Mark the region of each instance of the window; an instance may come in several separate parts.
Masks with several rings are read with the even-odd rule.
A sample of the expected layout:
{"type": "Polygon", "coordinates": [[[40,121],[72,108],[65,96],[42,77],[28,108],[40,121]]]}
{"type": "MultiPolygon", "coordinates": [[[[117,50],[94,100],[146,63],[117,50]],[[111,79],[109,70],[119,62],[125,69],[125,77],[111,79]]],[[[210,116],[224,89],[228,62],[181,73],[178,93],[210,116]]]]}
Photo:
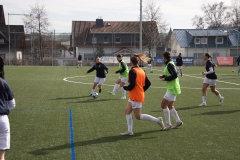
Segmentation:
{"type": "Polygon", "coordinates": [[[109,43],[109,37],[104,37],[104,43],[109,43]]]}
{"type": "Polygon", "coordinates": [[[201,38],[201,44],[207,44],[207,38],[201,38]]]}
{"type": "Polygon", "coordinates": [[[194,42],[195,40],[195,44],[200,44],[200,38],[195,38],[194,42]]]}
{"type": "Polygon", "coordinates": [[[97,38],[95,37],[92,38],[92,43],[97,43],[97,38]]]}
{"type": "Polygon", "coordinates": [[[203,53],[194,53],[194,58],[195,60],[199,60],[203,59],[203,53]]]}
{"type": "Polygon", "coordinates": [[[223,44],[223,37],[216,37],[216,41],[215,39],[216,44],[223,44]]]}
{"type": "Polygon", "coordinates": [[[120,37],[116,37],[115,41],[116,43],[120,43],[121,42],[121,38],[120,37]]]}

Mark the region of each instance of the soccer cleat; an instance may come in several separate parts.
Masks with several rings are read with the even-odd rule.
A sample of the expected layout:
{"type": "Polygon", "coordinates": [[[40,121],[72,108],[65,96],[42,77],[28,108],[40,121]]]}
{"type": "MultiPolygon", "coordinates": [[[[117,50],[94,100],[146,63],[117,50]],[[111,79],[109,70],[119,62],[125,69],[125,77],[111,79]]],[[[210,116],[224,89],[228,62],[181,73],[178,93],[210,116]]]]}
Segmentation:
{"type": "Polygon", "coordinates": [[[89,95],[92,96],[92,93],[89,95]]]}
{"type": "Polygon", "coordinates": [[[120,133],[120,135],[125,136],[131,136],[135,134],[132,132],[126,131],[128,132],[120,133]]]}
{"type": "Polygon", "coordinates": [[[198,106],[206,106],[208,104],[204,103],[202,103],[198,106]]]}
{"type": "Polygon", "coordinates": [[[99,90],[99,93],[101,93],[101,87],[99,90]]]}
{"type": "Polygon", "coordinates": [[[167,124],[165,125],[163,130],[167,131],[167,130],[171,129],[171,125],[167,124]]]}
{"type": "Polygon", "coordinates": [[[126,97],[121,97],[121,99],[126,99],[126,97]]]}
{"type": "Polygon", "coordinates": [[[224,104],[223,103],[224,97],[221,97],[219,104],[220,105],[224,104]]]}
{"type": "Polygon", "coordinates": [[[162,129],[164,129],[164,123],[162,117],[160,117],[158,118],[159,122],[156,122],[159,124],[162,129]]]}
{"type": "Polygon", "coordinates": [[[179,122],[178,122],[174,125],[175,126],[171,128],[175,129],[181,126],[182,124],[183,126],[183,122],[181,121],[179,122]]]}
{"type": "Polygon", "coordinates": [[[114,96],[115,94],[115,93],[108,91],[109,94],[114,96]]]}

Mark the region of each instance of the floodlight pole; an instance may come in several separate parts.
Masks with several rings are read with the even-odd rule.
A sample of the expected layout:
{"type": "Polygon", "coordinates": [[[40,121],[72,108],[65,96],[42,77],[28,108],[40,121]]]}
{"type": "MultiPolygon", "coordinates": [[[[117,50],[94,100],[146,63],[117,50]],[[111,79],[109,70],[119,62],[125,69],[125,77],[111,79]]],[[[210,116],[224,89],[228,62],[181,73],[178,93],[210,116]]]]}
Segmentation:
{"type": "Polygon", "coordinates": [[[140,37],[140,41],[139,44],[140,42],[139,47],[140,53],[142,53],[142,0],[140,0],[140,35],[139,39],[140,37]]]}
{"type": "Polygon", "coordinates": [[[10,32],[9,19],[9,12],[8,14],[8,27],[9,39],[8,38],[9,42],[9,66],[10,64],[10,32]]]}

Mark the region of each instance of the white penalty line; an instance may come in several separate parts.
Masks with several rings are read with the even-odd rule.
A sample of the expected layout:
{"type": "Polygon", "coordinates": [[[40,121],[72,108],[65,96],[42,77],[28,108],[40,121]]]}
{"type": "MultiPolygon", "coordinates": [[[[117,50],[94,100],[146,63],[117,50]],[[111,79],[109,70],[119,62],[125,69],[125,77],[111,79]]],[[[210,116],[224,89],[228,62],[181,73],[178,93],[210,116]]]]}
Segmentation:
{"type": "MultiPolygon", "coordinates": [[[[83,78],[88,76],[74,76],[72,77],[67,77],[63,79],[63,81],[77,84],[82,84],[91,85],[94,83],[79,82],[68,80],[70,78],[74,78],[78,77],[83,78]]],[[[181,87],[181,89],[187,89],[198,90],[203,88],[199,88],[185,87],[181,87]]],[[[150,86],[150,88],[162,89],[166,89],[166,87],[160,87],[150,86]]],[[[240,90],[240,88],[216,88],[219,89],[229,89],[230,90],[231,89],[236,90],[240,90]]],[[[111,86],[111,87],[115,85],[103,84],[105,86],[111,86]]],[[[90,74],[89,76],[91,76],[90,74]]]]}

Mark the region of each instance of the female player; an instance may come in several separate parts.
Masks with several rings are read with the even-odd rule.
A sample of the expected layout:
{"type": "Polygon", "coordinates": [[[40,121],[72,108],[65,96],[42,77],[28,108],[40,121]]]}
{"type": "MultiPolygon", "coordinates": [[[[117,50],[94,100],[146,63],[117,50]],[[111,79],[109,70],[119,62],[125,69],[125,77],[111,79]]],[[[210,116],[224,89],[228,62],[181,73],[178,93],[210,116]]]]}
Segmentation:
{"type": "Polygon", "coordinates": [[[202,87],[202,103],[198,106],[206,106],[206,97],[207,93],[206,91],[209,85],[210,87],[212,92],[217,95],[220,101],[220,106],[223,103],[224,97],[222,97],[219,91],[215,89],[217,79],[217,75],[216,75],[214,67],[217,65],[212,62],[212,57],[209,53],[205,53],[203,56],[203,58],[206,62],[206,66],[205,67],[207,72],[202,72],[203,77],[205,75],[207,76],[204,79],[202,87]]]}
{"type": "Polygon", "coordinates": [[[11,109],[13,109],[15,106],[15,100],[12,92],[9,86],[4,79],[0,78],[0,159],[3,160],[5,159],[5,151],[10,149],[10,127],[9,122],[8,115],[11,109]]]}
{"type": "Polygon", "coordinates": [[[91,96],[94,91],[95,93],[95,88],[98,83],[99,91],[100,94],[101,92],[102,86],[106,78],[106,74],[108,73],[108,69],[104,64],[100,62],[100,58],[98,56],[96,59],[96,64],[90,69],[85,73],[87,74],[95,70],[96,70],[96,75],[93,86],[91,92],[91,96]]]}
{"type": "Polygon", "coordinates": [[[118,54],[120,55],[117,55],[117,59],[119,63],[119,70],[118,70],[114,73],[118,74],[119,73],[120,75],[116,82],[115,83],[114,87],[112,92],[109,91],[108,93],[112,95],[115,95],[116,92],[119,86],[119,84],[122,92],[122,98],[120,99],[126,99],[126,92],[123,88],[123,87],[125,84],[127,80],[128,74],[129,72],[127,64],[122,60],[122,55],[118,54]]]}
{"type": "Polygon", "coordinates": [[[182,78],[182,64],[183,66],[182,56],[180,52],[177,58],[176,57],[176,62],[177,70],[178,70],[177,74],[180,72],[182,78]]]}
{"type": "Polygon", "coordinates": [[[172,128],[176,128],[177,128],[183,124],[178,115],[178,114],[173,105],[177,95],[181,93],[181,91],[179,81],[177,74],[176,67],[174,63],[171,59],[171,56],[169,52],[165,52],[163,55],[163,59],[166,65],[166,66],[164,69],[164,75],[160,75],[159,77],[162,81],[166,81],[167,89],[167,91],[162,100],[161,104],[166,122],[166,124],[164,128],[164,130],[168,130],[172,128]],[[173,127],[171,126],[170,112],[176,122],[175,126],[173,127]]]}
{"type": "Polygon", "coordinates": [[[125,113],[127,122],[128,130],[127,132],[123,133],[120,134],[123,135],[133,135],[133,130],[132,132],[133,125],[132,114],[131,116],[132,110],[134,114],[136,119],[140,120],[144,120],[153,121],[157,123],[163,128],[164,125],[161,117],[157,118],[147,114],[143,114],[141,113],[142,109],[142,104],[144,101],[145,96],[144,92],[148,89],[151,84],[145,73],[138,65],[140,61],[140,59],[144,62],[146,63],[148,59],[145,55],[144,53],[140,54],[134,54],[130,62],[132,67],[130,71],[129,72],[129,84],[130,85],[122,87],[126,90],[129,91],[129,99],[126,106],[125,113]]]}

